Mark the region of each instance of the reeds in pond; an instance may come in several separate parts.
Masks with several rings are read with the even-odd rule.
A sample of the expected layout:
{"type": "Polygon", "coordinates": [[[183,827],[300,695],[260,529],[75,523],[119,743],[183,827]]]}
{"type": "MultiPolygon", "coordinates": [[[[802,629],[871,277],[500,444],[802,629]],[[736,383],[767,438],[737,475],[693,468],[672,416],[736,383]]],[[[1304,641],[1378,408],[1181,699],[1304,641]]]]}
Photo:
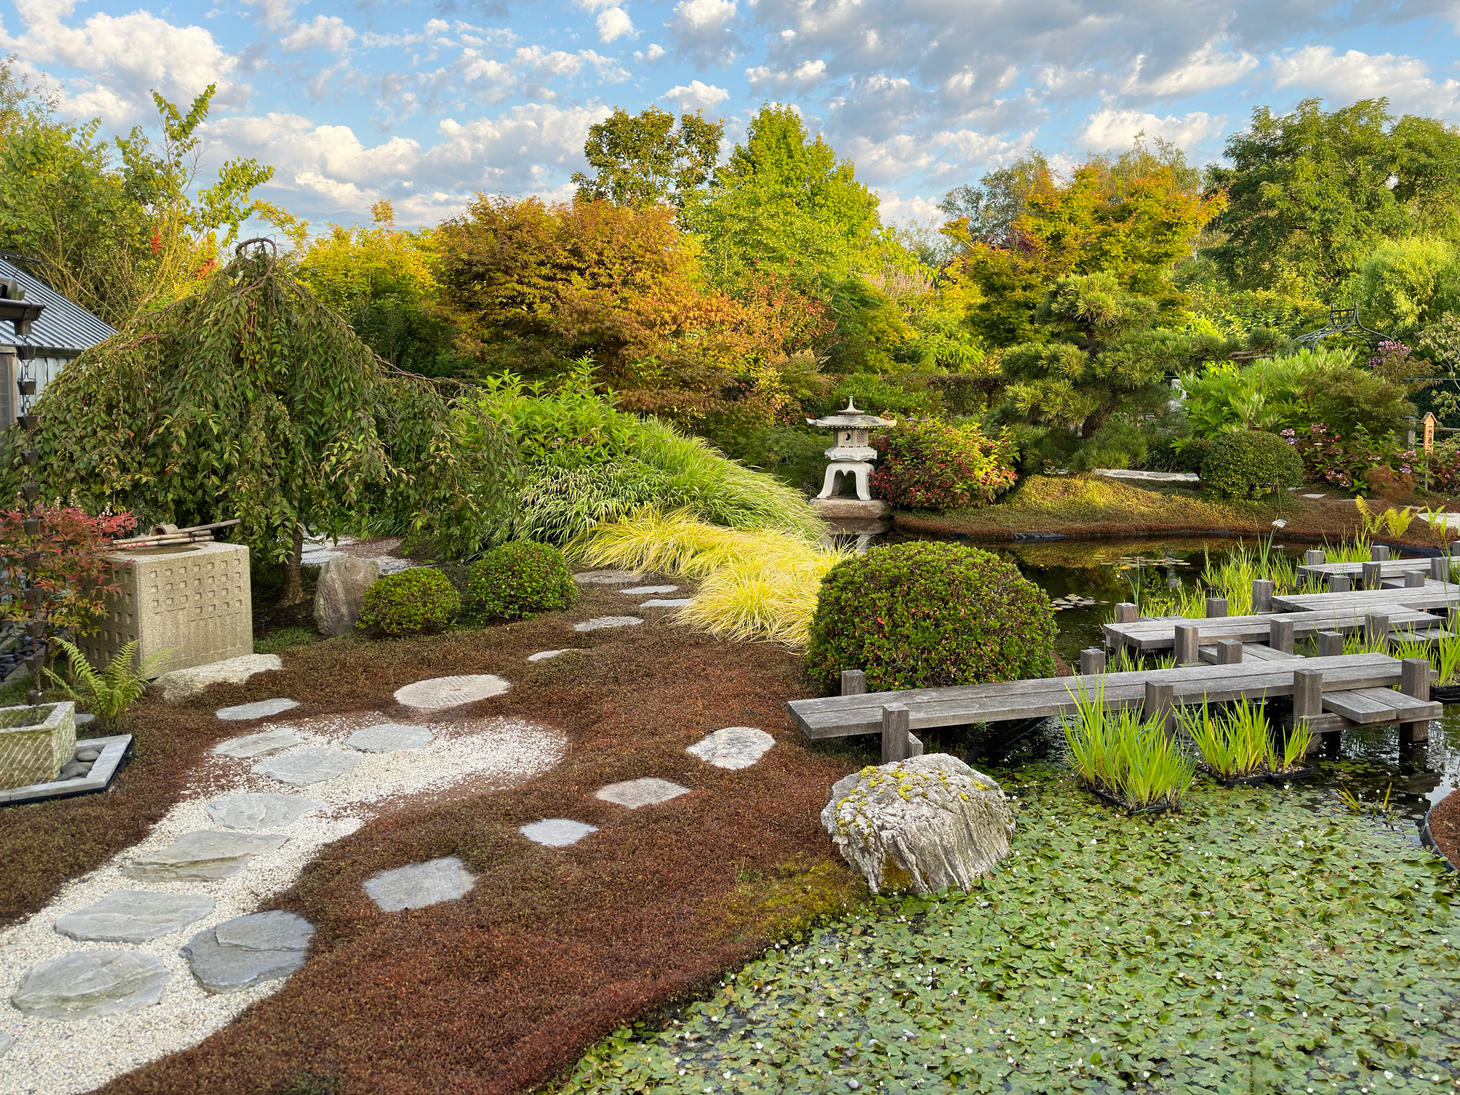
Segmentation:
{"type": "Polygon", "coordinates": [[[1195,761],[1175,740],[1167,738],[1161,718],[1145,719],[1138,708],[1108,709],[1104,700],[1104,683],[1102,678],[1089,691],[1082,680],[1072,695],[1077,710],[1063,721],[1070,763],[1080,778],[1089,785],[1122,802],[1129,810],[1176,806],[1194,777],[1195,761]]]}

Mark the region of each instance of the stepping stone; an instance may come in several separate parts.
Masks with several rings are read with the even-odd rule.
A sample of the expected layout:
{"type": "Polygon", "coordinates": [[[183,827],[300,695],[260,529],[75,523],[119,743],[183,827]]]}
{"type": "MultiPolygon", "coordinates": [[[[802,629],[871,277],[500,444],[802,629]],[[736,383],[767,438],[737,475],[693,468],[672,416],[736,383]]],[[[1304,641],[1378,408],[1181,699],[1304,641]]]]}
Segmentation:
{"type": "Polygon", "coordinates": [[[602,569],[574,573],[573,577],[574,581],[580,584],[593,585],[613,585],[630,583],[640,581],[642,577],[641,573],[628,571],[611,569],[602,569]]]}
{"type": "Polygon", "coordinates": [[[766,732],[750,727],[736,726],[716,730],[697,743],[688,747],[687,752],[716,767],[731,770],[743,769],[756,763],[774,744],[774,738],[766,732]]]}
{"type": "Polygon", "coordinates": [[[526,660],[529,662],[536,662],[548,660],[570,652],[578,648],[565,648],[538,652],[528,656],[526,660]]]}
{"type": "Polygon", "coordinates": [[[205,808],[209,818],[215,824],[232,829],[255,829],[281,827],[291,824],[304,814],[323,807],[323,803],[293,795],[274,793],[238,793],[218,798],[208,803],[205,808]]]}
{"type": "Polygon", "coordinates": [[[640,608],[674,608],[688,606],[694,598],[688,597],[680,598],[652,598],[641,602],[640,608]]]}
{"type": "Polygon", "coordinates": [[[218,718],[231,721],[253,720],[283,713],[299,706],[298,701],[285,698],[273,698],[220,709],[214,713],[218,718]]]}
{"type": "Polygon", "coordinates": [[[61,1020],[78,1020],[119,1013],[157,1003],[169,974],[161,959],[150,955],[118,950],[88,950],[69,954],[38,964],[28,972],[10,999],[15,1007],[26,1014],[61,1020]]]}
{"type": "Polygon", "coordinates": [[[1311,500],[1320,500],[1327,497],[1326,493],[1306,493],[1301,495],[1301,497],[1311,500]]]}
{"type": "Polygon", "coordinates": [[[212,751],[216,754],[230,757],[246,759],[259,757],[277,753],[302,743],[302,739],[291,730],[281,728],[230,739],[214,747],[212,751]]]}
{"type": "Polygon", "coordinates": [[[92,905],[61,917],[54,926],[59,933],[76,940],[139,943],[179,930],[213,911],[214,900],[206,895],[172,894],[130,890],[114,891],[92,905]]]}
{"type": "Polygon", "coordinates": [[[689,789],[669,781],[653,777],[646,777],[613,784],[601,788],[596,794],[597,798],[633,809],[661,803],[687,793],[689,789]]]}
{"type": "Polygon", "coordinates": [[[394,694],[395,701],[403,705],[420,709],[435,710],[459,706],[502,694],[510,688],[510,683],[499,676],[486,674],[431,678],[415,682],[398,689],[394,694]]]}
{"type": "Polygon", "coordinates": [[[238,683],[244,682],[257,673],[284,668],[282,660],[278,654],[248,654],[216,662],[176,670],[163,674],[153,683],[160,688],[164,702],[174,702],[198,694],[212,684],[221,682],[238,683]]]}
{"type": "Polygon", "coordinates": [[[250,834],[221,831],[194,831],[181,836],[165,848],[133,859],[123,867],[123,873],[129,877],[147,881],[210,881],[230,876],[242,868],[251,856],[263,852],[276,850],[285,843],[286,837],[272,834],[250,834]]]}
{"type": "Polygon", "coordinates": [[[78,730],[91,724],[96,719],[94,713],[76,713],[74,716],[74,726],[78,730]]]}
{"type": "Polygon", "coordinates": [[[363,887],[381,910],[389,912],[423,907],[459,898],[471,890],[476,880],[458,857],[450,856],[381,872],[366,880],[363,887]]]}
{"type": "Polygon", "coordinates": [[[618,592],[628,595],[653,595],[673,593],[678,591],[680,586],[671,584],[663,585],[642,585],[623,589],[618,592]]]}
{"type": "Polygon", "coordinates": [[[434,740],[434,734],[424,727],[404,724],[383,723],[365,727],[356,731],[345,741],[347,745],[364,752],[385,753],[401,750],[425,748],[434,740]]]}
{"type": "Polygon", "coordinates": [[[529,839],[548,847],[564,847],[575,843],[587,835],[597,831],[597,827],[569,819],[554,818],[542,820],[522,826],[519,831],[529,839]]]}
{"type": "Polygon", "coordinates": [[[301,917],[284,911],[271,911],[232,918],[196,935],[182,950],[195,979],[208,992],[218,994],[238,991],[265,981],[287,977],[304,964],[307,950],[315,928],[301,917]]]}
{"type": "Polygon", "coordinates": [[[638,625],[644,622],[641,618],[633,616],[605,616],[595,618],[575,624],[573,629],[578,632],[588,632],[601,629],[614,628],[638,625]]]}
{"type": "Polygon", "coordinates": [[[350,771],[361,761],[359,757],[332,747],[316,747],[297,750],[261,761],[253,766],[252,771],[293,786],[306,786],[336,778],[350,771]]]}

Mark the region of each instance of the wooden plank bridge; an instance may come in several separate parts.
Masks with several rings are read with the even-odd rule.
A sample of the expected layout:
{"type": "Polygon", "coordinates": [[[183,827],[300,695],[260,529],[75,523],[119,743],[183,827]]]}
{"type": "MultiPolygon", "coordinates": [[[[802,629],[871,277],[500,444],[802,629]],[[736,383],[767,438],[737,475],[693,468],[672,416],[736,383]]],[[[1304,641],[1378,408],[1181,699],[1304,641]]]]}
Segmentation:
{"type": "Polygon", "coordinates": [[[1311,551],[1303,570],[1317,580],[1344,585],[1356,573],[1369,588],[1278,596],[1269,582],[1254,582],[1253,604],[1267,610],[1229,618],[1220,599],[1209,599],[1207,618],[1139,619],[1134,604],[1116,605],[1116,622],[1103,627],[1108,648],[1175,652],[1175,667],[1105,673],[1106,651],[1094,647],[1082,653],[1080,675],[973,685],[868,693],[861,671],[844,671],[840,696],[790,701],[789,714],[809,740],[881,733],[883,762],[922,753],[915,730],[980,723],[1010,723],[1075,713],[1081,690],[1112,708],[1137,707],[1164,717],[1171,732],[1176,706],[1245,700],[1281,700],[1288,726],[1301,719],[1317,736],[1359,726],[1399,723],[1402,743],[1426,740],[1429,721],[1442,713],[1442,705],[1428,698],[1433,671],[1427,657],[1399,660],[1381,652],[1342,654],[1344,634],[1363,631],[1372,640],[1445,637],[1445,619],[1431,611],[1460,612],[1460,585],[1448,581],[1450,560],[1377,560],[1359,564],[1325,564],[1311,551]],[[1316,638],[1318,657],[1300,657],[1293,649],[1296,638],[1316,638]]]}

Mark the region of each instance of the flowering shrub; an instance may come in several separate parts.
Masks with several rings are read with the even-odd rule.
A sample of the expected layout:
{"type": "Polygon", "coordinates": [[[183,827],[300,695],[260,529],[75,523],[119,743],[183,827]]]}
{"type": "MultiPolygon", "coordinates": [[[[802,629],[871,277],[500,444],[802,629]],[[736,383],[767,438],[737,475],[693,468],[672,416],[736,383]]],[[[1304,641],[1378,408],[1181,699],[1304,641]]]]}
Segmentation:
{"type": "Polygon", "coordinates": [[[41,592],[40,603],[32,606],[22,597],[0,598],[0,620],[18,623],[42,622],[51,633],[62,629],[78,636],[94,633],[105,610],[105,594],[116,591],[111,565],[105,557],[112,538],[133,528],[136,518],[129,513],[93,517],[76,507],[38,509],[39,526],[35,534],[25,531],[26,513],[19,510],[0,510],[0,573],[12,587],[21,573],[30,570],[33,587],[41,592]],[[26,568],[25,557],[32,554],[40,556],[33,568],[26,568]]]}
{"type": "Polygon", "coordinates": [[[892,430],[874,436],[872,443],[880,456],[870,481],[875,495],[898,507],[939,511],[987,504],[1014,485],[1017,478],[1013,465],[1015,454],[1013,441],[1005,431],[989,437],[973,422],[957,424],[934,419],[909,419],[892,430]]]}
{"type": "Polygon", "coordinates": [[[1440,493],[1453,495],[1460,494],[1460,439],[1452,439],[1436,443],[1424,464],[1428,471],[1430,488],[1440,493]]]}
{"type": "MultiPolygon", "coordinates": [[[[1377,445],[1363,432],[1344,434],[1319,423],[1313,423],[1305,431],[1283,430],[1282,435],[1296,450],[1302,460],[1306,480],[1324,482],[1343,489],[1356,490],[1370,489],[1376,470],[1386,469],[1385,478],[1402,484],[1421,470],[1422,460],[1414,449],[1377,445]]],[[[1456,464],[1457,486],[1460,486],[1460,450],[1451,458],[1456,464]]],[[[1432,487],[1436,464],[1431,460],[1432,487]]],[[[1440,457],[1438,445],[1435,456],[1440,457]]]]}

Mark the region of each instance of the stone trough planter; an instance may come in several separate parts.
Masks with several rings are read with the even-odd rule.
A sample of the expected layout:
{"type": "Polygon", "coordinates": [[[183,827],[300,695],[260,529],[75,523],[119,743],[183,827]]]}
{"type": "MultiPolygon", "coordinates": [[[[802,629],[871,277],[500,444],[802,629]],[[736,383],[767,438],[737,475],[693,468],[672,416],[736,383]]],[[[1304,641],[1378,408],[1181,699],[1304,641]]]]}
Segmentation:
{"type": "Polygon", "coordinates": [[[60,773],[48,779],[6,789],[0,789],[0,806],[46,800],[105,790],[122,766],[133,740],[131,734],[78,740],[60,773]]]}
{"type": "Polygon", "coordinates": [[[71,759],[75,749],[75,704],[68,702],[0,708],[0,790],[50,781],[56,778],[63,765],[71,759]]]}

